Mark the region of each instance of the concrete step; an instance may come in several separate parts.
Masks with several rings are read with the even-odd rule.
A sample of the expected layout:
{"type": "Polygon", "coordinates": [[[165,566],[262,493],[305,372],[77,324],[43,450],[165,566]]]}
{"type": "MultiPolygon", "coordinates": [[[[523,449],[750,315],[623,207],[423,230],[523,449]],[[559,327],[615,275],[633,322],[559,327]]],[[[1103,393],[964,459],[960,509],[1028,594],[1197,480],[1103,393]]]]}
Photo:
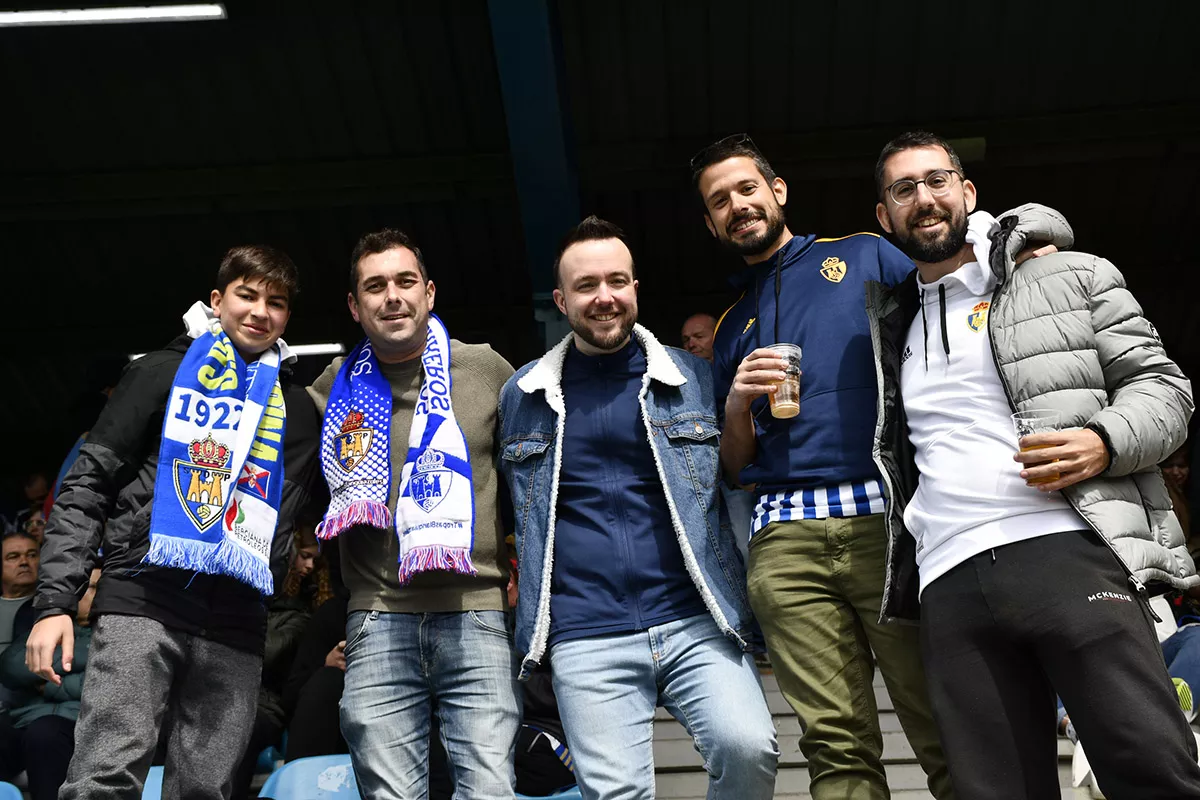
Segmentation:
{"type": "MultiPolygon", "coordinates": [[[[708,786],[707,777],[704,773],[661,773],[656,776],[656,797],[660,800],[705,800],[708,786]]],[[[924,774],[917,765],[888,765],[887,772],[893,800],[933,800],[933,795],[927,790],[924,774]]],[[[808,791],[808,774],[806,768],[781,768],[777,774],[775,800],[811,800],[808,791]]],[[[1090,800],[1087,790],[1077,790],[1070,788],[1070,764],[1060,765],[1060,783],[1063,800],[1090,800]]]]}
{"type": "MultiPolygon", "coordinates": [[[[702,761],[685,729],[665,709],[659,708],[655,716],[654,749],[657,787],[656,796],[664,800],[701,800],[706,797],[708,784],[702,761]]],[[[874,686],[884,744],[883,758],[893,799],[898,800],[932,800],[926,787],[926,778],[903,731],[880,675],[876,673],[874,686]]],[[[776,729],[780,755],[775,800],[809,800],[807,759],[799,751],[800,724],[780,691],[773,674],[765,671],[762,675],[764,692],[776,729]]],[[[1087,791],[1070,789],[1072,745],[1064,739],[1058,739],[1060,782],[1063,800],[1088,800],[1087,791]]]]}

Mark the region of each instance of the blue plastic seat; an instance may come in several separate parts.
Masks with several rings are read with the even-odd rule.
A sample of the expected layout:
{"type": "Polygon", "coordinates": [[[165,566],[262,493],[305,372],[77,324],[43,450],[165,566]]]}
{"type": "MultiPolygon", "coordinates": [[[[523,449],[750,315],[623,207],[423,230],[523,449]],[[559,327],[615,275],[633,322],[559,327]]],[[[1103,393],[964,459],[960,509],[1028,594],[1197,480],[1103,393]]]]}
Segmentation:
{"type": "Polygon", "coordinates": [[[551,795],[543,797],[536,797],[524,795],[517,793],[516,796],[517,800],[546,800],[546,798],[552,798],[552,800],[582,800],[582,795],[578,786],[574,786],[561,792],[551,795]]]}
{"type": "Polygon", "coordinates": [[[258,797],[281,800],[359,800],[360,796],[349,755],[330,755],[298,759],[286,764],[271,774],[262,788],[258,797]]]}
{"type": "Polygon", "coordinates": [[[161,800],[163,784],[163,766],[151,766],[145,782],[142,796],[142,800],[161,800]]]}
{"type": "Polygon", "coordinates": [[[0,782],[0,800],[23,800],[23,796],[21,790],[13,784],[5,782],[0,782]]]}

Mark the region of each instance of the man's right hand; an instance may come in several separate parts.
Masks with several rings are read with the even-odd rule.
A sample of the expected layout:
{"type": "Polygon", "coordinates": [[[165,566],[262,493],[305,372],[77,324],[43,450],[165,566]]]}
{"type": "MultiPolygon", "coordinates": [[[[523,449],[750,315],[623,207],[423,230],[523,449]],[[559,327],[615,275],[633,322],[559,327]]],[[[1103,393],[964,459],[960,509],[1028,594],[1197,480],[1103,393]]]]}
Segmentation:
{"type": "Polygon", "coordinates": [[[62,663],[64,674],[72,670],[74,643],[73,617],[68,614],[59,614],[39,620],[31,630],[26,645],[26,666],[33,673],[56,685],[61,685],[62,679],[53,669],[55,651],[61,646],[62,650],[62,663]]]}
{"type": "Polygon", "coordinates": [[[776,391],[777,386],[786,376],[787,362],[774,351],[766,348],[760,348],[751,352],[738,366],[733,382],[726,400],[726,417],[745,413],[756,398],[776,391]]]}
{"type": "Polygon", "coordinates": [[[344,640],[337,644],[327,655],[325,661],[325,666],[338,668],[344,672],[346,671],[346,664],[344,651],[347,642],[344,640]]]}

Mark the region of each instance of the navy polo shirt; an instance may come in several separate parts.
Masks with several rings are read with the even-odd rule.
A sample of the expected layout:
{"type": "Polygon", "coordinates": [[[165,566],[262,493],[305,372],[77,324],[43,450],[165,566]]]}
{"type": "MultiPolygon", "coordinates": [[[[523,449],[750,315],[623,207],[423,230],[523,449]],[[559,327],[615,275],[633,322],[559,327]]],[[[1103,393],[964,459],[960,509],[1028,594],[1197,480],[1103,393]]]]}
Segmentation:
{"type": "Polygon", "coordinates": [[[571,345],[564,366],[562,384],[566,414],[557,503],[551,598],[550,645],[565,640],[644,629],[706,612],[701,598],[685,567],[638,402],[646,366],[645,354],[634,338],[614,354],[587,356],[571,345]]]}

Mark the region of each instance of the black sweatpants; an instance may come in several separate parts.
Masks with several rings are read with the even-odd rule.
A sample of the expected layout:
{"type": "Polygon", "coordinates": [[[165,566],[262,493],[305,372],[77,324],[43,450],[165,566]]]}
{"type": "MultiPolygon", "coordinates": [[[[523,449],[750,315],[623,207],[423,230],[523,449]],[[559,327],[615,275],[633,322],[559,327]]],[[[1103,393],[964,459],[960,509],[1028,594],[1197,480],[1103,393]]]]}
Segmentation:
{"type": "Polygon", "coordinates": [[[921,644],[933,710],[958,800],[1060,800],[1055,723],[1057,689],[1086,750],[1100,787],[1109,799],[1200,798],[1200,777],[1195,740],[1179,706],[1146,608],[1110,548],[1090,531],[1074,531],[1040,537],[986,551],[963,562],[927,586],[922,595],[921,644]]]}

